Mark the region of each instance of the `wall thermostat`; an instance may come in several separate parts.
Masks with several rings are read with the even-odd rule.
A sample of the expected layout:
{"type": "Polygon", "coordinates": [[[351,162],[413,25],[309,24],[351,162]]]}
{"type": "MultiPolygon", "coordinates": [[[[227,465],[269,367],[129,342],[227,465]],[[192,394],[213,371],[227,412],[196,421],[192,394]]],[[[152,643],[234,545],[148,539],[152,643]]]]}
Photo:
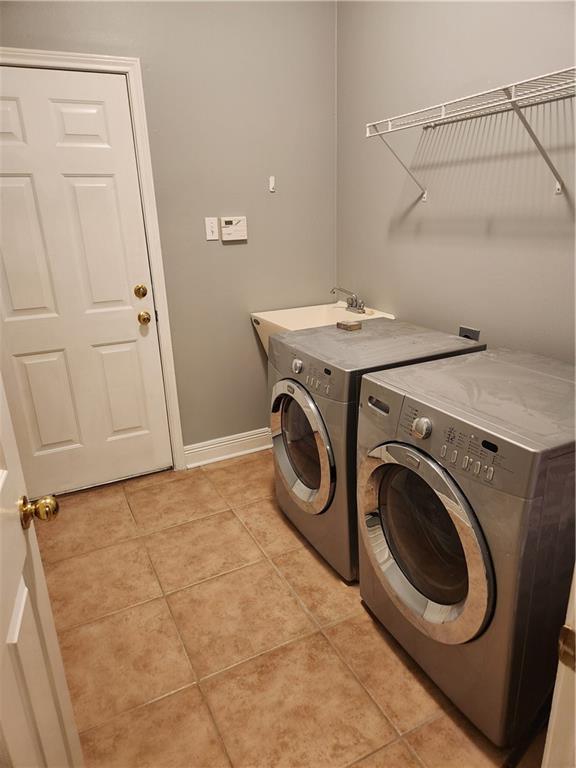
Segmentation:
{"type": "Polygon", "coordinates": [[[221,227],[221,237],[222,241],[243,241],[247,240],[247,218],[244,216],[232,216],[228,217],[221,217],[220,221],[221,227]]]}

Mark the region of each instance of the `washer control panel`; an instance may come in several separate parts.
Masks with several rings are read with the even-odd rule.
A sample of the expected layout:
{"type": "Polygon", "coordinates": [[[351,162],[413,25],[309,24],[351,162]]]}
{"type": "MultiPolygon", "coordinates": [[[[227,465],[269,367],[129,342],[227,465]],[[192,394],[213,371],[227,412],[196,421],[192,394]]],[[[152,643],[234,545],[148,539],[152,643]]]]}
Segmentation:
{"type": "Polygon", "coordinates": [[[475,428],[433,408],[405,397],[398,426],[398,437],[419,447],[453,473],[464,474],[487,485],[494,486],[516,495],[521,495],[526,491],[530,478],[531,456],[526,450],[515,444],[498,438],[479,428],[475,428]],[[427,444],[421,445],[425,439],[427,444]]]}
{"type": "Polygon", "coordinates": [[[326,367],[322,367],[315,362],[309,361],[305,361],[301,358],[295,357],[291,363],[291,370],[297,380],[302,384],[313,394],[317,393],[324,396],[330,396],[332,389],[332,370],[326,367]]]}

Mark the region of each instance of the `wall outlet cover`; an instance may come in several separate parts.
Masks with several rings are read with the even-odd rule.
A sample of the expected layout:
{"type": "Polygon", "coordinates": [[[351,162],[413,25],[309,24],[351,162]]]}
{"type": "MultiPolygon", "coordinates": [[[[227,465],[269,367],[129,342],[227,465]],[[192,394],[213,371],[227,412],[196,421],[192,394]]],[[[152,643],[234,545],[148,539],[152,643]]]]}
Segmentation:
{"type": "Polygon", "coordinates": [[[459,336],[462,337],[478,341],[480,337],[480,330],[478,329],[471,328],[464,326],[460,326],[459,331],[459,336]]]}
{"type": "Polygon", "coordinates": [[[218,217],[205,217],[205,226],[206,240],[209,241],[219,240],[218,217]]]}

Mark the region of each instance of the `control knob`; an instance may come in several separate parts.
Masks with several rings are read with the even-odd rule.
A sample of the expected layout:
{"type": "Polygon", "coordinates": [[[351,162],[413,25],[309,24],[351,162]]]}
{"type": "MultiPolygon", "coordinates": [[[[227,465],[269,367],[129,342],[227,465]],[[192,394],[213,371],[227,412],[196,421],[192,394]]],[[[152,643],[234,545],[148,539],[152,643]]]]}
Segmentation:
{"type": "Polygon", "coordinates": [[[432,423],[430,419],[426,417],[418,417],[413,421],[411,431],[414,436],[420,439],[425,439],[429,437],[432,431],[432,423]]]}
{"type": "Polygon", "coordinates": [[[302,373],[301,372],[303,368],[303,364],[302,360],[296,358],[296,359],[293,360],[292,365],[292,371],[296,374],[302,373]]]}

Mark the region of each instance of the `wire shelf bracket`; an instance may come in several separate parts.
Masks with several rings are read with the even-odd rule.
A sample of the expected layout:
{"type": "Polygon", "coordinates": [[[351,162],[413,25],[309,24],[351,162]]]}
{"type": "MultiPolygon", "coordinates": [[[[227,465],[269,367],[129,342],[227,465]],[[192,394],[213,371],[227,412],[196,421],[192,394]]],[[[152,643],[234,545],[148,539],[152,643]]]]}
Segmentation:
{"type": "Polygon", "coordinates": [[[527,107],[563,99],[572,98],[576,95],[576,67],[569,68],[468,96],[426,108],[366,124],[366,138],[378,136],[420,189],[422,193],[420,199],[424,203],[428,198],[428,193],[425,187],[397,154],[385,137],[392,133],[413,128],[420,127],[424,130],[445,124],[511,111],[515,113],[553,175],[556,183],[554,189],[555,194],[568,194],[563,178],[535,133],[522,110],[527,107]]]}
{"type": "Polygon", "coordinates": [[[381,133],[380,137],[391,153],[404,169],[414,182],[421,190],[420,201],[425,203],[428,199],[428,191],[420,182],[406,163],[401,158],[381,133]]]}

